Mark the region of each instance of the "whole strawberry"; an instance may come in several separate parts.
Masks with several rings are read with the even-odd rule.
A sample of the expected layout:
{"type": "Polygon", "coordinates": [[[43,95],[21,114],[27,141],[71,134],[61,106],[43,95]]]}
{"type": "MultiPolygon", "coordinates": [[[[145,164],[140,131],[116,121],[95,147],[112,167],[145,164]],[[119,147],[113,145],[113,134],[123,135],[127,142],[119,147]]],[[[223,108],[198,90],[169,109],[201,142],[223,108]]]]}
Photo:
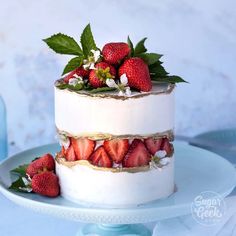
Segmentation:
{"type": "Polygon", "coordinates": [[[90,83],[92,87],[97,88],[102,87],[106,85],[106,79],[110,78],[110,79],[115,77],[116,73],[116,71],[114,67],[105,62],[99,62],[101,63],[97,63],[95,66],[96,69],[91,70],[89,76],[89,83],[90,83]]]}
{"type": "Polygon", "coordinates": [[[82,67],[80,67],[72,71],[66,76],[65,76],[63,80],[64,80],[65,83],[68,83],[70,79],[75,77],[75,75],[80,76],[84,78],[87,78],[89,75],[89,70],[86,70],[82,67]]]}
{"type": "Polygon", "coordinates": [[[42,173],[34,175],[32,179],[31,185],[33,192],[37,193],[44,196],[53,197],[57,197],[60,193],[60,189],[58,177],[53,173],[51,172],[42,172],[42,173]]]}
{"type": "Polygon", "coordinates": [[[128,79],[128,85],[132,88],[142,91],[147,92],[151,90],[152,88],[152,84],[150,76],[148,67],[142,59],[140,58],[133,57],[133,58],[126,59],[119,69],[119,77],[121,77],[121,75],[126,74],[126,75],[128,79]]]}
{"type": "Polygon", "coordinates": [[[38,159],[37,159],[29,164],[26,170],[26,172],[31,178],[35,175],[44,171],[54,171],[55,169],[55,162],[53,156],[50,154],[46,154],[44,155],[38,159]]]}
{"type": "Polygon", "coordinates": [[[102,54],[105,61],[111,64],[119,64],[121,60],[122,60],[130,53],[130,49],[127,43],[122,42],[118,42],[116,43],[109,43],[105,44],[105,45],[102,50],[102,54]]]}

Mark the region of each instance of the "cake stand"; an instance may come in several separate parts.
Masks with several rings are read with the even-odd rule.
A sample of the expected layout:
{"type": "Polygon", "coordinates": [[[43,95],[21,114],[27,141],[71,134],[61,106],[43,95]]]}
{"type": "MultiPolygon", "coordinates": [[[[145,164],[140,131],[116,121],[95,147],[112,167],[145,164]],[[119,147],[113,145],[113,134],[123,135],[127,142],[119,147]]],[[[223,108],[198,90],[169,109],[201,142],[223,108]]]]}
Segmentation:
{"type": "Polygon", "coordinates": [[[6,160],[0,164],[0,191],[9,199],[17,204],[39,212],[75,221],[88,223],[78,231],[77,236],[91,235],[92,234],[104,236],[131,235],[150,236],[151,233],[142,223],[152,222],[188,214],[191,212],[191,203],[195,197],[204,191],[211,191],[216,192],[223,197],[227,196],[233,189],[236,183],[236,172],[233,166],[229,162],[217,155],[208,151],[179,142],[175,142],[175,170],[176,192],[166,199],[160,200],[147,204],[132,208],[103,208],[79,205],[69,201],[60,197],[52,199],[34,194],[18,193],[9,191],[8,187],[13,179],[9,171],[22,164],[30,162],[34,157],[39,156],[47,152],[54,153],[59,150],[58,145],[52,144],[31,149],[16,155],[6,160]]]}

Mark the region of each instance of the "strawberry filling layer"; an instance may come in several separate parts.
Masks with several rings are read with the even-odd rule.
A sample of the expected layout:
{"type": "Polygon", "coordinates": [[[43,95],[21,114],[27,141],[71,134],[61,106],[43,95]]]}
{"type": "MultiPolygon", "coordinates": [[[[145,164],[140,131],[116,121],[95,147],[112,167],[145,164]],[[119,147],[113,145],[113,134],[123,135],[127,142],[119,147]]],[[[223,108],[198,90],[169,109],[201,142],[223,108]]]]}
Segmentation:
{"type": "Polygon", "coordinates": [[[163,158],[172,156],[174,151],[173,146],[169,140],[169,139],[165,137],[156,139],[151,138],[143,139],[114,139],[110,140],[96,141],[86,138],[80,138],[76,139],[71,137],[67,137],[69,145],[65,146],[62,145],[62,149],[57,157],[64,158],[69,162],[80,160],[87,160],[93,165],[100,167],[113,168],[127,168],[140,167],[149,165],[152,160],[160,160],[163,158]]]}

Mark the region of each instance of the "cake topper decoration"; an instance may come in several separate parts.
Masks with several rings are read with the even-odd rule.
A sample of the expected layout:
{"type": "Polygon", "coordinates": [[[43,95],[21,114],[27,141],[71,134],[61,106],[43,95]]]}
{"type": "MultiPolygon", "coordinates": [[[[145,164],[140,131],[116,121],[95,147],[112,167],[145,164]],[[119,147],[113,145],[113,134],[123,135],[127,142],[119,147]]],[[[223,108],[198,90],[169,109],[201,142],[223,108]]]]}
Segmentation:
{"type": "Polygon", "coordinates": [[[63,79],[58,82],[56,86],[60,89],[64,89],[68,88],[75,91],[85,90],[92,93],[96,92],[100,93],[104,92],[117,90],[119,96],[130,96],[132,90],[142,92],[147,92],[151,91],[153,82],[166,83],[173,84],[186,81],[180,77],[175,75],[170,75],[164,68],[160,59],[163,56],[160,54],[147,52],[147,49],[144,44],[147,38],[145,38],[140,41],[134,46],[129,36],[126,42],[113,42],[105,44],[102,49],[99,49],[96,44],[91,29],[90,24],[88,24],[83,31],[80,38],[80,45],[71,37],[61,33],[56,34],[48,38],[43,40],[49,47],[57,53],[62,54],[70,55],[74,56],[65,67],[62,74],[63,79]],[[83,84],[79,79],[79,83],[71,78],[82,78],[83,84]],[[127,79],[127,83],[120,80],[125,75],[127,79]]]}

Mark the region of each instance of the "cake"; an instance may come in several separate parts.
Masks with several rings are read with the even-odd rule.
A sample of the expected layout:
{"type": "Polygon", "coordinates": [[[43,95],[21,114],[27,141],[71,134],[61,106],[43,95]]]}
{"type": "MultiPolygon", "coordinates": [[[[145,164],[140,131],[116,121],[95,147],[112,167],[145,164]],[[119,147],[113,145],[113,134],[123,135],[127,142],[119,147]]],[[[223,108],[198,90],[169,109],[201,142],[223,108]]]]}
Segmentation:
{"type": "Polygon", "coordinates": [[[163,67],[160,59],[162,55],[154,53],[148,53],[144,45],[146,38],[142,39],[135,47],[128,36],[128,42],[108,43],[100,50],[96,45],[89,25],[87,25],[82,34],[80,40],[82,47],[71,37],[60,33],[44,40],[56,53],[74,55],[64,69],[62,78],[56,81],[54,86],[55,96],[55,123],[62,150],[56,154],[56,173],[59,179],[61,195],[65,198],[80,204],[88,204],[102,206],[121,207],[136,206],[170,196],[174,191],[174,148],[172,142],[174,138],[174,99],[175,83],[185,81],[177,76],[170,76],[163,67]]]}

